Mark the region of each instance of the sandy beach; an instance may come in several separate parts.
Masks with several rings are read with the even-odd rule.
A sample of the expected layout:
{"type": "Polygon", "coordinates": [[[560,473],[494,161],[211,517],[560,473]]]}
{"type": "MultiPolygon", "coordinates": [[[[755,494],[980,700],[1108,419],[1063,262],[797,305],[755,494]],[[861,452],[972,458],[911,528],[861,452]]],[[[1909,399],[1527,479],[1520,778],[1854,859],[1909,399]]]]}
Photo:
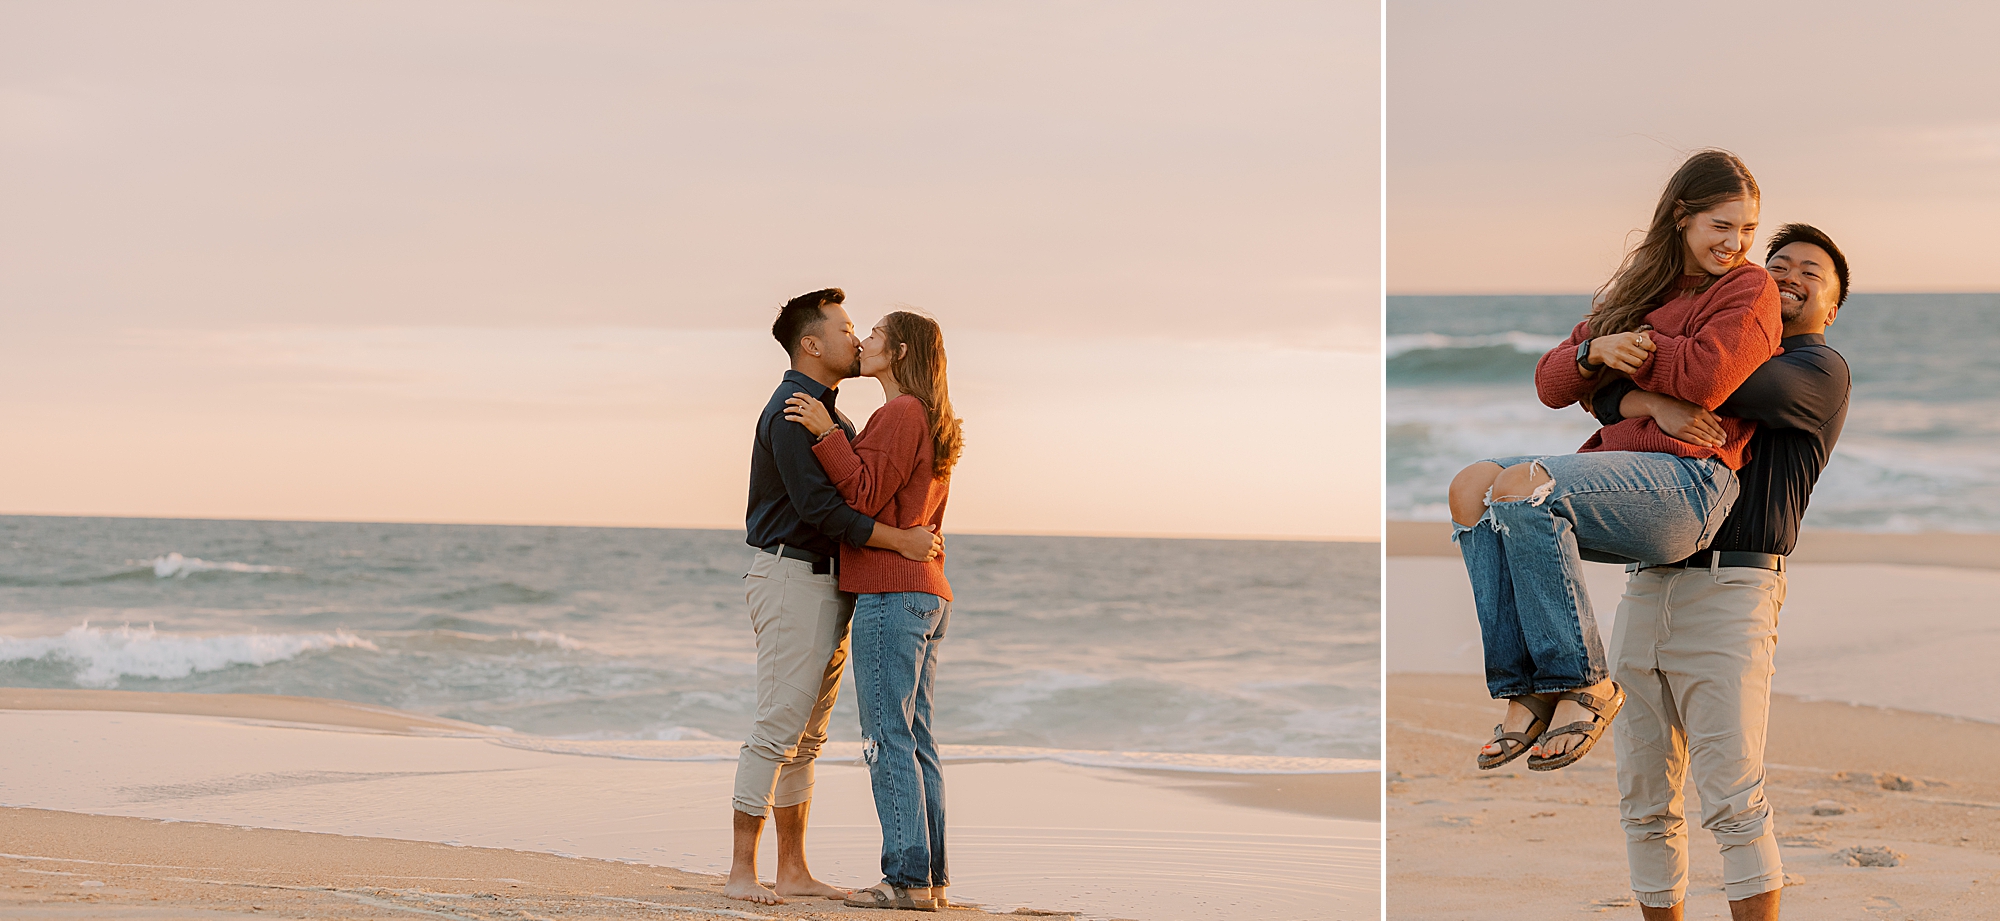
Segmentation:
{"type": "MultiPolygon", "coordinates": [[[[743,918],[871,915],[830,901],[761,908],[715,895],[726,862],[727,832],[720,818],[733,770],[733,744],[709,742],[582,742],[542,739],[381,708],[308,698],[7,689],[0,692],[0,835],[6,878],[0,917],[205,917],[249,911],[283,917],[622,917],[671,913],[743,918]]],[[[947,749],[955,902],[1002,912],[1044,912],[1096,918],[1371,918],[1378,904],[1378,773],[1371,771],[1242,774],[1102,767],[947,749]]],[[[809,855],[820,877],[854,887],[874,882],[878,836],[865,772],[837,746],[822,761],[809,855]]]]}
{"type": "MultiPolygon", "coordinates": [[[[1767,760],[1789,883],[1784,897],[1788,918],[1957,921],[2000,917],[2000,690],[1989,664],[2000,652],[2000,630],[1989,614],[2000,577],[2000,542],[1986,536],[1807,533],[1793,563],[1782,621],[1767,760]],[[1884,847],[1901,856],[1897,867],[1850,866],[1843,850],[1884,847]]],[[[1533,773],[1519,763],[1489,773],[1476,770],[1471,759],[1503,711],[1485,692],[1468,586],[1442,525],[1396,522],[1390,529],[1386,612],[1388,665],[1388,878],[1390,918],[1406,919],[1537,918],[1579,915],[1638,917],[1627,882],[1610,737],[1582,763],[1560,772],[1533,773]]],[[[1688,919],[1727,918],[1713,838],[1694,831],[1688,919]]],[[[1588,564],[1589,590],[1607,638],[1624,574],[1615,567],[1588,564]]]]}

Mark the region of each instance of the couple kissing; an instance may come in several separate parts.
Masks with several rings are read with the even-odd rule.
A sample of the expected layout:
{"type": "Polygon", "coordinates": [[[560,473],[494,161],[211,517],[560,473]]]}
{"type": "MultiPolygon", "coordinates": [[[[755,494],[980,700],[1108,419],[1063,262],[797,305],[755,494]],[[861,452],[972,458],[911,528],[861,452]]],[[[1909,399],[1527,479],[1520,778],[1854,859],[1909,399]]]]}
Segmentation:
{"type": "Polygon", "coordinates": [[[944,574],[942,523],[952,470],[963,442],[948,396],[943,335],[935,320],[911,311],[890,312],[859,340],[838,288],[793,297],[780,310],[771,330],[791,364],[758,419],[751,463],[745,540],[756,549],[744,579],[756,649],[756,717],[740,753],[732,800],[733,855],[724,895],[761,904],[780,904],[788,897],[838,899],[856,907],[940,910],[948,905],[942,772],[931,727],[932,688],[953,599],[944,574]],[[815,767],[851,650],[864,753],[882,833],[882,883],[853,892],[818,881],[807,868],[804,849],[815,767]],[[859,433],[836,405],[841,381],[869,376],[881,384],[886,401],[859,433]],[[775,818],[778,866],[770,888],[757,879],[757,845],[767,815],[775,818]]]}

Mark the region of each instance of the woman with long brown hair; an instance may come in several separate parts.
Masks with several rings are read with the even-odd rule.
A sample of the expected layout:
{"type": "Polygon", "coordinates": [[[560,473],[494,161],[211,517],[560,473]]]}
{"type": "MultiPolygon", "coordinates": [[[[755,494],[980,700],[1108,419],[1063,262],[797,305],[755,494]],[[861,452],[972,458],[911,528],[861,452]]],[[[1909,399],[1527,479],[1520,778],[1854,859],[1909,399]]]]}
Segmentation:
{"type": "MultiPolygon", "coordinates": [[[[1482,769],[1495,768],[1527,753],[1533,770],[1560,769],[1585,755],[1625,700],[1623,690],[1612,680],[1582,575],[1581,558],[1666,564],[1682,561],[1708,545],[1734,502],[1753,422],[1722,417],[1722,435],[1696,443],[1669,436],[1651,419],[1633,418],[1600,429],[1573,455],[1488,459],[1461,470],[1449,489],[1454,535],[1471,579],[1482,635],[1489,693],[1511,702],[1506,716],[1476,760],[1482,769]]],[[[1666,184],[1644,240],[1629,253],[1570,336],[1540,359],[1534,380],[1542,402],[1557,410],[1586,399],[1611,378],[1629,377],[1643,389],[1680,398],[1713,411],[1778,347],[1782,327],[1778,289],[1763,268],[1744,259],[1757,225],[1761,191],[1745,165],[1727,151],[1701,150],[1689,157],[1666,184]]]]}
{"type": "MultiPolygon", "coordinates": [[[[945,818],[941,769],[931,728],[932,694],[939,648],[949,622],[952,593],[943,573],[943,553],[919,563],[892,551],[841,545],[838,587],[856,595],[851,631],[854,676],[862,722],[863,748],[882,832],[882,883],[850,894],[845,904],[860,907],[938,910],[946,906],[945,818]]],[[[817,437],[813,451],[844,499],[861,513],[893,526],[941,528],[952,469],[961,454],[960,421],[953,413],[948,393],[943,336],[936,321],[913,312],[896,310],[881,319],[861,345],[859,373],[879,381],[886,399],[851,445],[820,402],[801,392],[791,398],[786,418],[805,426],[817,437]]]]}

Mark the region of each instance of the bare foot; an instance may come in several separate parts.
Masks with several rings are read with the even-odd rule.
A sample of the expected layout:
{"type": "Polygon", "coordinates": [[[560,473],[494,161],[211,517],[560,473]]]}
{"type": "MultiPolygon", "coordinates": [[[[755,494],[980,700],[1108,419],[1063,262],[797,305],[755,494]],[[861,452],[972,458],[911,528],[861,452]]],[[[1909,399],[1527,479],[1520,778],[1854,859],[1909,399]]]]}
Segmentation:
{"type": "MultiPolygon", "coordinates": [[[[1517,701],[1510,699],[1503,722],[1503,731],[1513,733],[1524,732],[1530,728],[1535,719],[1534,714],[1517,701]]],[[[1491,755],[1499,755],[1503,753],[1503,745],[1497,741],[1488,743],[1482,750],[1482,754],[1491,755]]],[[[1553,695],[1532,695],[1545,701],[1553,699],[1553,695]]],[[[1509,746],[1518,751],[1518,747],[1509,746]]]]}
{"type": "Polygon", "coordinates": [[[785,899],[781,898],[778,893],[760,883],[754,877],[740,878],[733,873],[724,885],[723,894],[732,899],[767,905],[785,904],[785,899]]]}
{"type": "Polygon", "coordinates": [[[785,897],[835,899],[845,899],[851,891],[827,884],[807,875],[801,880],[781,878],[776,882],[776,894],[785,897]]]}
{"type": "MultiPolygon", "coordinates": [[[[1557,704],[1549,729],[1557,729],[1578,721],[1589,722],[1601,718],[1595,713],[1572,700],[1561,700],[1557,704]]],[[[1583,743],[1585,737],[1574,732],[1557,737],[1542,745],[1537,746],[1534,753],[1545,759],[1558,757],[1583,743]]],[[[1612,695],[1614,684],[1609,678],[1597,684],[1580,690],[1600,699],[1609,699],[1612,695]]]]}

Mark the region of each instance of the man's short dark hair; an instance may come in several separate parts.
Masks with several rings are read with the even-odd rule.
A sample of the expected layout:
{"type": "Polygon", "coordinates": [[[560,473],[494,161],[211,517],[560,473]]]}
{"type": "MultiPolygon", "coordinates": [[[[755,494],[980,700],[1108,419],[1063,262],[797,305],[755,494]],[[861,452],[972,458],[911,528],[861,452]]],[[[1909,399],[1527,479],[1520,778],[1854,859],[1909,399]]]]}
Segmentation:
{"type": "Polygon", "coordinates": [[[1823,249],[1833,261],[1839,284],[1839,295],[1837,306],[1844,305],[1849,289],[1849,273],[1847,261],[1841,251],[1825,233],[1810,225],[1802,223],[1790,223],[1782,226],[1770,240],[1767,246],[1766,262],[1784,247],[1793,243],[1808,243],[1823,249]]]}
{"type": "Polygon", "coordinates": [[[786,302],[781,308],[772,328],[773,337],[785,348],[788,356],[795,357],[802,338],[824,318],[823,306],[830,304],[838,305],[844,303],[844,292],[837,288],[828,288],[801,295],[786,302]]]}

